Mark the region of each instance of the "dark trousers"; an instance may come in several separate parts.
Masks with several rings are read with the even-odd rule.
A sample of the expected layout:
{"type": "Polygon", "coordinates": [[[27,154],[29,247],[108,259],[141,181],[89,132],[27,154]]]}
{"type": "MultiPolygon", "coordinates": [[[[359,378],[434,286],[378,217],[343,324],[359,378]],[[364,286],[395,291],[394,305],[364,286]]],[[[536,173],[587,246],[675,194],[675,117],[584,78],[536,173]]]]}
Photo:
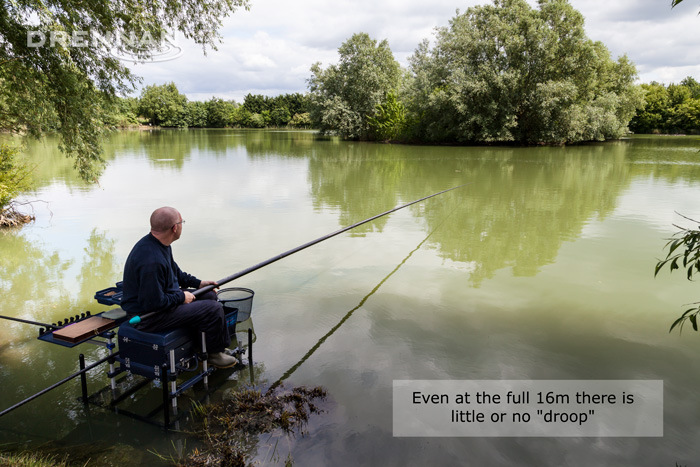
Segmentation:
{"type": "Polygon", "coordinates": [[[208,353],[220,352],[230,345],[230,339],[224,318],[224,313],[222,304],[216,300],[216,293],[212,291],[199,297],[189,304],[181,304],[170,310],[154,314],[143,320],[138,329],[145,332],[158,332],[170,330],[176,328],[184,328],[195,331],[199,340],[202,331],[206,333],[206,344],[208,353]]]}

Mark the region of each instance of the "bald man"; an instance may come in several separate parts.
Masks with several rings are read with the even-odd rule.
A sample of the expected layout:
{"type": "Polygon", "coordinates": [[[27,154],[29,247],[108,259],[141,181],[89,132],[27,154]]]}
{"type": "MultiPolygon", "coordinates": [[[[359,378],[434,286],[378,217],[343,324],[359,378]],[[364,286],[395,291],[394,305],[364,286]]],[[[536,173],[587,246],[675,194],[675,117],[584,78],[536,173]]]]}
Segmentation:
{"type": "Polygon", "coordinates": [[[230,343],[230,341],[224,318],[223,306],[216,300],[216,293],[211,291],[197,298],[189,290],[217,284],[213,281],[203,281],[181,270],[173,259],[171,244],[180,238],[184,222],[179,212],[171,207],[162,207],[153,212],[150,219],[151,232],[139,240],[133,248],[126,261],[123,278],[123,296],[121,305],[130,317],[138,315],[142,317],[142,321],[136,328],[146,332],[157,332],[180,328],[194,329],[206,332],[206,341],[209,363],[220,368],[231,367],[238,363],[237,359],[223,352],[230,343]]]}

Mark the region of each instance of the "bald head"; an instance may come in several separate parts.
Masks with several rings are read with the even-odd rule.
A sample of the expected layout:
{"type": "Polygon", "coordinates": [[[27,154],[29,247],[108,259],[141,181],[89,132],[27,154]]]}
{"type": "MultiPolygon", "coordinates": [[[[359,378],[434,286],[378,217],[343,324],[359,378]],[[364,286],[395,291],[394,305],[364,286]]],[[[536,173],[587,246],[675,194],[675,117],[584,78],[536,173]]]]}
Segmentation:
{"type": "Polygon", "coordinates": [[[181,218],[180,213],[175,208],[169,207],[162,207],[155,210],[150,217],[150,222],[151,230],[158,233],[165,232],[171,229],[176,223],[180,222],[181,218]]]}

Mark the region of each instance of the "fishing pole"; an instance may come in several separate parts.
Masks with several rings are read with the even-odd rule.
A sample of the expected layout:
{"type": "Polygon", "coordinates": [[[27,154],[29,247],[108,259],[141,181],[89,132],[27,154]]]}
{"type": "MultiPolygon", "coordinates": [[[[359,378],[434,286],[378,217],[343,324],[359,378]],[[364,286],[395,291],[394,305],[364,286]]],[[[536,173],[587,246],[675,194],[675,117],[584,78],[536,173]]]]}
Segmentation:
{"type": "Polygon", "coordinates": [[[54,329],[56,330],[61,328],[63,326],[58,326],[55,324],[50,324],[34,321],[17,318],[6,316],[0,315],[0,318],[15,321],[24,323],[28,324],[32,324],[38,326],[46,327],[48,329],[54,329]]]}
{"type": "Polygon", "coordinates": [[[432,234],[431,232],[386,276],[366,295],[360,301],[357,305],[346,313],[337,324],[333,327],[322,337],[315,344],[303,357],[288,370],[274,383],[269,387],[267,393],[271,393],[299,368],[309,357],[315,353],[317,349],[349,319],[355,311],[361,308],[371,296],[375,294],[383,284],[405,264],[415,252],[419,250],[432,234]]]}
{"type": "Polygon", "coordinates": [[[267,394],[270,394],[298,369],[307,359],[317,351],[320,346],[348,320],[356,310],[360,309],[368,300],[373,295],[377,292],[388,279],[392,276],[411,258],[413,254],[421,248],[433,234],[440,228],[447,218],[446,216],[432,231],[428,233],[424,239],[387,275],[366,295],[360,301],[357,305],[346,313],[337,324],[333,327],[322,337],[315,344],[307,353],[274,383],[267,389],[267,394]]]}
{"type": "MultiPolygon", "coordinates": [[[[196,290],[192,293],[196,296],[206,293],[224,284],[248,274],[293,254],[326,240],[352,229],[394,212],[425,200],[465,186],[467,184],[463,184],[424,197],[389,210],[335,231],[280,254],[222,279],[216,282],[216,285],[209,285],[196,290]]],[[[142,316],[135,316],[129,320],[129,324],[138,324],[143,319],[157,312],[152,312],[142,316]]]]}

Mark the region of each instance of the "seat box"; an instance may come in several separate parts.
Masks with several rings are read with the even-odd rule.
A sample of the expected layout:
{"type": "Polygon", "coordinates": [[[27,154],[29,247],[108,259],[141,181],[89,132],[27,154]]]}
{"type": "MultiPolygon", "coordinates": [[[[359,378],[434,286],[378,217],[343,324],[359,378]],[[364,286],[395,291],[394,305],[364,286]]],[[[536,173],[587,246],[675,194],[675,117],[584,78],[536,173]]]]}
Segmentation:
{"type": "Polygon", "coordinates": [[[161,365],[170,363],[170,349],[174,350],[176,365],[184,359],[188,359],[196,354],[199,350],[198,342],[202,338],[196,336],[197,332],[182,328],[161,332],[144,332],[135,328],[126,321],[119,327],[118,336],[119,352],[118,359],[131,373],[150,378],[159,378],[161,373],[161,365]]]}

